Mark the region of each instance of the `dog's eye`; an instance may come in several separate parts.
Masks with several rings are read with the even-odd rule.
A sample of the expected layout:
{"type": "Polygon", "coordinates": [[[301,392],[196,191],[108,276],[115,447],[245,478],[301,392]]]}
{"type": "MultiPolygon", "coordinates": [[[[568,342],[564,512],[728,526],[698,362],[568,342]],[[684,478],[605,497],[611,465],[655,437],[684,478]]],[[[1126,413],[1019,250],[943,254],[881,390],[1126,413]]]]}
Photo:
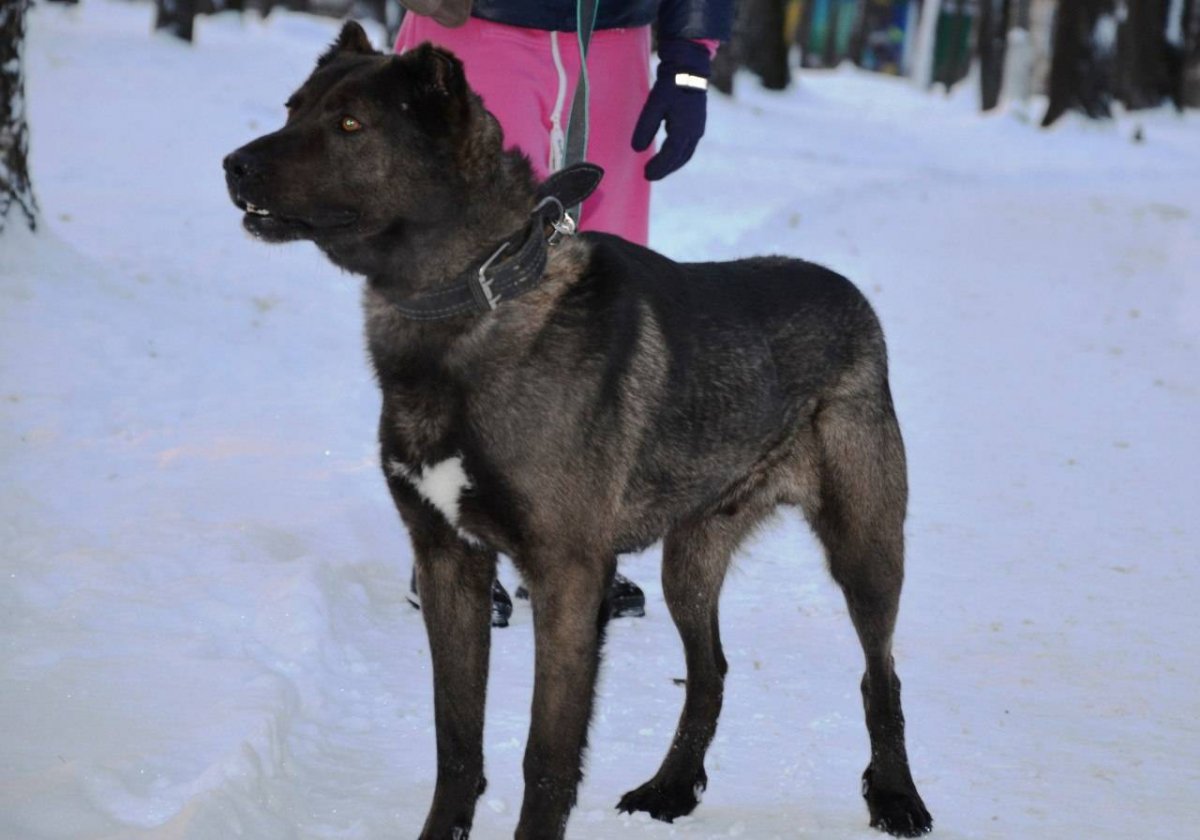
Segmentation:
{"type": "Polygon", "coordinates": [[[344,132],[350,133],[358,131],[363,128],[362,124],[356,119],[350,116],[346,116],[341,119],[340,126],[344,132]]]}

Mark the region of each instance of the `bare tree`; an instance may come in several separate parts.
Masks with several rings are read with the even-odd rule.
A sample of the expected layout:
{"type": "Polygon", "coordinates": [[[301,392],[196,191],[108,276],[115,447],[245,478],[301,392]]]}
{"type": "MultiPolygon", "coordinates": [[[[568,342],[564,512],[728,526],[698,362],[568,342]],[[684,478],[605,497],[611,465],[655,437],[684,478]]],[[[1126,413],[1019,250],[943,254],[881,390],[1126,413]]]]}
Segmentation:
{"type": "Polygon", "coordinates": [[[198,10],[198,0],[156,0],[156,16],[154,26],[156,30],[165,30],[170,34],[188,42],[193,41],[194,20],[198,10]]]}
{"type": "Polygon", "coordinates": [[[1115,94],[1130,109],[1153,107],[1159,105],[1170,96],[1172,85],[1170,62],[1171,55],[1167,39],[1168,0],[1139,0],[1127,4],[1127,15],[1120,28],[1117,42],[1116,71],[1114,82],[1115,94]]]}
{"type": "Polygon", "coordinates": [[[788,59],[790,44],[786,36],[784,0],[743,0],[737,3],[732,35],[729,42],[721,45],[713,62],[713,85],[726,95],[732,93],[734,72],[743,65],[759,77],[764,87],[775,90],[785,89],[791,80],[788,59]]]}
{"type": "Polygon", "coordinates": [[[0,0],[0,233],[4,230],[10,214],[18,210],[31,231],[37,228],[37,204],[34,196],[27,164],[29,137],[25,114],[23,51],[25,28],[25,13],[30,0],[0,0]]]}
{"type": "Polygon", "coordinates": [[[1181,107],[1200,107],[1200,0],[1175,0],[1172,5],[1168,25],[1168,37],[1178,56],[1178,65],[1174,70],[1174,98],[1181,107]]]}
{"type": "Polygon", "coordinates": [[[982,0],[978,34],[978,51],[980,63],[981,98],[981,109],[986,112],[996,107],[999,102],[1004,79],[1005,58],[1008,40],[1010,9],[1010,0],[982,0]]]}
{"type": "Polygon", "coordinates": [[[1166,0],[1166,18],[1164,36],[1166,43],[1166,68],[1169,96],[1178,109],[1182,110],[1186,107],[1200,107],[1200,4],[1194,0],[1166,0]]]}
{"type": "Polygon", "coordinates": [[[1049,126],[1068,110],[1078,110],[1092,118],[1105,118],[1111,116],[1112,80],[1118,21],[1116,0],[1062,0],[1058,9],[1054,33],[1053,55],[1049,81],[1049,105],[1041,125],[1049,126]]]}
{"type": "Polygon", "coordinates": [[[743,0],[739,5],[745,8],[746,40],[744,62],[760,79],[765,88],[775,90],[785,89],[790,81],[788,58],[789,45],[785,31],[785,3],[780,0],[743,0]]]}

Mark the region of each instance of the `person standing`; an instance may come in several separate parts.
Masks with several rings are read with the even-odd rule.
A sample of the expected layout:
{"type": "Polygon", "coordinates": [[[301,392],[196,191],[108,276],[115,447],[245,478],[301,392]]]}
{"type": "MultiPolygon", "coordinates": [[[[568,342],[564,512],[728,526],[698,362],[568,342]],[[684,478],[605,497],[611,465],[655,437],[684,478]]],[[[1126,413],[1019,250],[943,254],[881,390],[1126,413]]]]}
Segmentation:
{"type": "MultiPolygon", "coordinates": [[[[579,228],[612,233],[644,246],[648,242],[650,185],[683,166],[691,157],[705,129],[707,80],[716,46],[731,35],[733,0],[596,0],[594,29],[588,49],[589,113],[587,160],[604,168],[606,175],[596,194],[584,204],[579,228]],[[651,25],[656,25],[659,60],[656,80],[650,84],[651,25]],[[656,153],[652,143],[660,125],[665,123],[666,137],[656,153]]],[[[508,144],[527,154],[539,179],[562,167],[566,130],[581,64],[577,32],[579,0],[402,0],[408,9],[394,49],[401,53],[427,41],[450,50],[463,61],[468,82],[500,124],[508,144]]]]}
{"type": "MultiPolygon", "coordinates": [[[[604,169],[602,185],[581,207],[578,229],[611,233],[641,245],[648,244],[651,183],[681,168],[692,156],[705,130],[708,80],[717,45],[731,36],[733,0],[595,0],[595,20],[586,60],[589,93],[586,159],[604,169]],[[657,35],[658,68],[652,83],[650,63],[653,34],[657,35]],[[661,125],[666,130],[662,146],[656,150],[654,141],[661,125]]],[[[582,2],[572,0],[400,0],[407,9],[394,49],[400,54],[427,41],[453,52],[463,63],[468,83],[500,123],[507,147],[516,147],[528,157],[540,180],[564,166],[568,123],[582,64],[578,32],[582,2]]],[[[631,581],[617,573],[610,599],[614,617],[644,614],[644,593],[631,581]]],[[[493,586],[493,625],[505,627],[512,608],[508,594],[497,581],[493,586]]]]}

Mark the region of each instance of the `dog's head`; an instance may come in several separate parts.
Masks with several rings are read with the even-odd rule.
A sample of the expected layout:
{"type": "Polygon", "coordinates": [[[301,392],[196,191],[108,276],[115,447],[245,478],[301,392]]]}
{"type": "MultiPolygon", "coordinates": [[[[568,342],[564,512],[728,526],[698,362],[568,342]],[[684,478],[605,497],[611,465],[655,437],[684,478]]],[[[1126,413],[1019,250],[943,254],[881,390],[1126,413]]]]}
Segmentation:
{"type": "Polygon", "coordinates": [[[427,44],[400,57],[375,51],[360,25],[349,21],[303,85],[287,101],[286,125],[237,149],[223,160],[232,201],[245,212],[243,225],[255,236],[274,243],[308,238],[322,245],[367,238],[414,221],[435,223],[454,212],[463,173],[464,145],[472,134],[471,123],[482,115],[494,125],[466,84],[461,62],[450,53],[427,44]]]}

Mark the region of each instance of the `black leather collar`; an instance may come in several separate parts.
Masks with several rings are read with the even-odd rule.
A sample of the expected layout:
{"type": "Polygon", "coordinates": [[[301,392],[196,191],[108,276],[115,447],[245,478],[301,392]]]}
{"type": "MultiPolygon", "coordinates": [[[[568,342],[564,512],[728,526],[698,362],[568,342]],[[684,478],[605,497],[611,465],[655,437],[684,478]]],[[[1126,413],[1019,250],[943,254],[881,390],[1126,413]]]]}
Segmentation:
{"type": "Polygon", "coordinates": [[[444,289],[403,300],[390,300],[395,309],[406,318],[422,321],[440,320],[464,315],[488,313],[503,302],[519,296],[537,286],[543,275],[548,259],[548,248],[562,236],[574,234],[574,222],[565,210],[585,200],[598,187],[604,170],[594,164],[580,163],[556,172],[540,185],[536,194],[538,201],[527,223],[518,231],[497,244],[444,289]]]}

